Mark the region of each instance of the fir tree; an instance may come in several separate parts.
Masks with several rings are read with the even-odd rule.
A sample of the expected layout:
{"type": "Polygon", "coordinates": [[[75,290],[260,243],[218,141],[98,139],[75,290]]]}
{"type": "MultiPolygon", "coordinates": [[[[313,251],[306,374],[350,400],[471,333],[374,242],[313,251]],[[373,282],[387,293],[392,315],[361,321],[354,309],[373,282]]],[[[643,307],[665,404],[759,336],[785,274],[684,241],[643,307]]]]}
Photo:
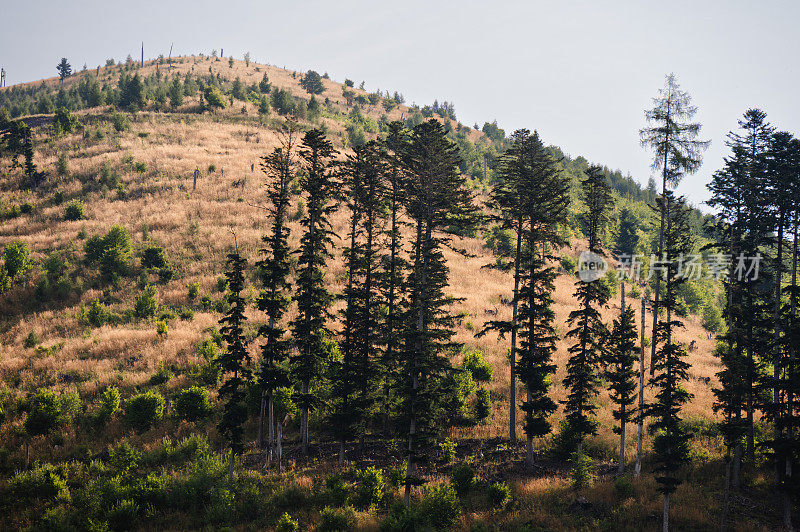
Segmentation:
{"type": "Polygon", "coordinates": [[[437,430],[443,428],[436,424],[437,405],[440,404],[445,377],[453,370],[446,354],[458,346],[452,341],[454,318],[448,308],[453,299],[444,293],[448,280],[448,268],[441,249],[451,240],[442,231],[446,229],[457,231],[474,223],[475,209],[472,196],[466,187],[465,178],[458,170],[459,160],[457,147],[447,139],[443,126],[434,119],[416,125],[402,158],[408,173],[405,188],[405,208],[413,223],[414,233],[411,252],[412,264],[408,279],[401,371],[405,378],[401,386],[404,412],[409,425],[405,487],[405,503],[409,504],[411,486],[419,481],[414,477],[417,459],[425,455],[437,430]]]}
{"type": "Polygon", "coordinates": [[[684,198],[675,199],[669,190],[661,200],[672,204],[660,206],[661,211],[667,213],[664,235],[664,275],[665,287],[662,300],[665,319],[660,321],[653,341],[659,345],[654,362],[656,375],[649,380],[656,392],[648,413],[653,420],[649,428],[654,435],[655,472],[659,490],[664,496],[663,530],[668,531],[670,497],[681,481],[677,476],[678,471],[688,459],[688,444],[690,435],[681,423],[680,412],[682,406],[693,397],[682,385],[688,378],[689,363],[685,360],[686,350],[684,345],[676,341],[674,331],[684,326],[681,321],[674,318],[680,285],[689,279],[681,273],[681,259],[694,251],[684,198]]]}
{"type": "Polygon", "coordinates": [[[272,220],[271,233],[261,238],[265,246],[260,250],[262,258],[257,264],[263,287],[257,301],[258,308],[266,314],[268,322],[259,329],[259,336],[264,339],[261,349],[261,363],[258,377],[262,393],[258,437],[258,445],[263,447],[263,421],[266,407],[268,427],[268,446],[266,460],[269,467],[273,454],[275,422],[274,415],[274,394],[276,389],[291,384],[285,362],[289,354],[290,342],[285,336],[286,331],[280,323],[290,303],[290,287],[289,276],[291,272],[290,251],[288,240],[290,232],[286,224],[287,212],[291,195],[290,187],[294,174],[294,129],[289,126],[282,131],[281,145],[269,155],[262,158],[261,167],[269,179],[268,210],[272,220]]]}
{"type": "Polygon", "coordinates": [[[333,386],[334,408],[332,424],[338,434],[340,443],[339,464],[344,462],[344,444],[347,439],[357,434],[363,438],[375,398],[374,387],[379,376],[376,366],[378,362],[378,287],[376,279],[378,243],[376,238],[378,224],[384,202],[383,165],[384,156],[378,144],[373,141],[363,146],[355,147],[353,155],[349,155],[342,165],[344,195],[350,212],[349,235],[349,244],[344,250],[347,284],[344,291],[346,306],[342,313],[343,336],[340,348],[342,359],[337,365],[333,386]]]}
{"type": "Polygon", "coordinates": [[[625,284],[621,282],[621,305],[620,315],[613,323],[609,339],[605,364],[605,377],[609,384],[609,391],[610,399],[617,406],[613,411],[614,418],[619,422],[619,426],[613,428],[614,432],[620,435],[620,452],[618,470],[620,474],[624,472],[625,464],[625,447],[626,425],[636,413],[636,409],[632,407],[637,398],[636,372],[634,366],[636,359],[635,353],[637,336],[635,312],[631,306],[625,307],[625,284]]]}
{"type": "MultiPolygon", "coordinates": [[[[584,437],[596,433],[596,422],[593,417],[596,410],[594,399],[598,392],[598,366],[601,362],[608,331],[601,319],[599,309],[605,307],[610,297],[610,292],[606,284],[597,280],[589,282],[579,279],[576,283],[575,296],[580,307],[569,314],[568,323],[572,327],[566,337],[575,339],[576,343],[568,348],[570,355],[567,365],[567,375],[563,383],[569,391],[565,406],[565,417],[574,436],[579,451],[584,437]]],[[[600,167],[592,166],[586,170],[586,178],[581,182],[587,211],[583,215],[584,232],[588,241],[588,252],[603,256],[602,233],[607,222],[613,199],[600,167]]]]}
{"type": "Polygon", "coordinates": [[[243,328],[246,319],[245,314],[246,303],[241,293],[244,289],[244,270],[247,262],[235,251],[228,255],[227,263],[229,268],[226,274],[229,290],[227,297],[229,310],[220,320],[222,338],[226,341],[226,349],[219,355],[218,362],[223,373],[226,377],[219,389],[219,397],[225,400],[222,417],[218,425],[218,429],[230,446],[229,482],[232,486],[235,456],[243,450],[243,425],[247,418],[247,410],[245,402],[247,385],[250,375],[249,365],[250,357],[247,351],[243,328]]]}
{"type": "Polygon", "coordinates": [[[316,406],[317,401],[311,389],[314,380],[319,376],[320,364],[325,356],[328,337],[327,321],[330,316],[329,309],[333,299],[325,285],[325,265],[331,255],[332,233],[328,217],[337,207],[332,201],[337,186],[328,163],[335,152],[332,145],[323,132],[315,129],[308,132],[304,135],[300,152],[305,172],[301,177],[300,182],[307,208],[306,216],[301,221],[304,231],[300,244],[298,264],[297,285],[294,297],[298,307],[297,315],[291,324],[297,351],[291,358],[292,366],[292,376],[300,383],[301,389],[296,401],[301,411],[301,438],[303,455],[308,455],[308,427],[309,411],[316,406]]]}
{"type": "Polygon", "coordinates": [[[57,66],[57,70],[59,75],[60,82],[64,83],[63,80],[72,75],[72,68],[70,64],[66,58],[62,58],[60,62],[57,66]]]}
{"type": "Polygon", "coordinates": [[[388,124],[388,132],[383,142],[385,151],[385,180],[388,224],[383,237],[386,241],[384,254],[381,258],[381,270],[378,278],[378,282],[386,312],[381,328],[381,338],[383,349],[381,360],[383,379],[383,400],[384,431],[388,432],[394,397],[395,385],[401,377],[398,373],[401,311],[400,305],[405,275],[408,265],[403,253],[401,228],[404,224],[401,219],[403,200],[405,172],[402,163],[402,154],[407,150],[408,132],[402,122],[395,121],[388,124]]]}

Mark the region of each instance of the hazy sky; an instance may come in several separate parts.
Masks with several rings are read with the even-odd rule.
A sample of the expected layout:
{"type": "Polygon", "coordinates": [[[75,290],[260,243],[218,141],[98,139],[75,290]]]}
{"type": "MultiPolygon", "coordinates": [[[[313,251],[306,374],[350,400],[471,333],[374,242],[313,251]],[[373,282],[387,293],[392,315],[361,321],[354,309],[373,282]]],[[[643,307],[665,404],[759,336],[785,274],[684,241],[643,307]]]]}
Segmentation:
{"type": "Polygon", "coordinates": [[[638,131],[644,124],[643,112],[669,72],[675,73],[681,86],[693,96],[704,137],[713,140],[700,171],[683,182],[677,190],[698,204],[707,198],[705,184],[726,153],[725,136],[748,107],[762,108],[775,127],[799,133],[800,1],[672,1],[422,2],[308,2],[285,0],[280,2],[198,1],[83,1],[57,2],[1,0],[0,65],[6,69],[8,84],[54,76],[57,61],[65,55],[76,69],[101,65],[107,58],[124,59],[129,53],[136,57],[144,40],[146,58],[168,53],[171,42],[174,56],[223,49],[225,55],[239,58],[248,50],[254,60],[301,70],[327,71],[334,80],[365,80],[367,88],[403,92],[408,103],[429,104],[435,99],[453,101],[459,120],[469,125],[495,119],[509,133],[520,126],[538,130],[545,142],[561,146],[567,153],[622,170],[645,184],[650,174],[649,155],[639,146],[638,131]]]}

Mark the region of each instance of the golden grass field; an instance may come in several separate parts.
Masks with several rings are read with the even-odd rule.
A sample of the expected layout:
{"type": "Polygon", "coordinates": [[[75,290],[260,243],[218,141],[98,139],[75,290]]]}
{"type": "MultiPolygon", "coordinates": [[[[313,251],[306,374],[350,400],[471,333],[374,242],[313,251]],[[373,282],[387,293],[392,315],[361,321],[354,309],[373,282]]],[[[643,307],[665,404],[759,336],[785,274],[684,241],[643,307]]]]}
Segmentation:
{"type": "MultiPolygon", "coordinates": [[[[15,173],[0,178],[0,195],[6,203],[29,201],[37,206],[33,213],[0,224],[0,248],[17,239],[28,243],[37,261],[56,250],[66,250],[76,262],[82,255],[81,232],[88,236],[104,234],[114,223],[127,227],[137,249],[144,246],[143,235],[164,248],[175,271],[174,279],[158,287],[160,303],[175,306],[188,305],[187,284],[199,282],[200,294],[220,299],[216,279],[223,273],[225,257],[236,243],[251,265],[257,260],[261,237],[267,230],[265,177],[258,162],[278,144],[275,128],[283,120],[274,113],[262,120],[253,104],[240,102],[214,113],[199,113],[199,100],[187,98],[180,112],[142,111],[131,117],[131,128],[123,133],[114,132],[107,109],[99,108],[77,113],[86,129],[54,138],[44,129],[37,130],[36,165],[50,175],[39,191],[21,189],[15,173]],[[105,162],[117,170],[129,193],[121,200],[113,190],[82,193],[81,181],[95,180],[105,162]],[[59,187],[68,199],[80,197],[86,205],[85,220],[64,221],[64,206],[48,202],[49,192],[59,187]],[[56,178],[55,164],[61,152],[69,154],[69,176],[56,178]],[[146,172],[139,173],[124,159],[146,164],[146,172]],[[197,190],[192,191],[192,175],[196,167],[200,173],[197,190]]],[[[148,380],[161,364],[187,368],[202,362],[194,347],[217,325],[219,314],[197,310],[192,320],[171,320],[167,338],[159,338],[153,322],[141,321],[89,329],[78,320],[82,307],[104,294],[89,289],[79,299],[34,310],[27,302],[33,295],[33,282],[27,282],[0,298],[0,392],[14,400],[43,383],[62,391],[76,390],[87,405],[109,384],[117,384],[125,397],[148,380]],[[38,352],[23,345],[29,332],[36,331],[45,347],[62,345],[51,352],[38,352]]],[[[450,271],[450,293],[460,299],[453,310],[465,314],[455,339],[481,349],[495,370],[490,388],[494,407],[493,420],[481,426],[452,429],[453,439],[503,437],[509,434],[507,341],[492,333],[477,339],[474,334],[488,319],[510,317],[511,307],[500,303],[500,296],[509,297],[513,285],[510,274],[482,267],[495,261],[479,238],[462,238],[455,244],[474,255],[468,258],[446,250],[450,271]]],[[[697,342],[697,349],[688,355],[692,366],[686,387],[695,397],[683,410],[685,417],[713,419],[713,394],[719,363],[712,353],[714,341],[700,324],[700,318],[691,317],[677,334],[679,342],[697,342]],[[712,377],[708,385],[697,377],[712,377]]],[[[274,87],[290,90],[295,96],[307,96],[299,84],[300,75],[274,66],[222,61],[198,57],[178,58],[171,72],[220,73],[230,80],[238,76],[246,83],[258,82],[265,71],[274,87]]],[[[569,480],[565,474],[514,480],[512,490],[526,502],[507,518],[510,522],[541,514],[538,527],[557,530],[563,522],[548,520],[547,513],[566,492],[569,480]]],[[[703,515],[712,500],[696,486],[685,483],[674,496],[674,508],[684,507],[683,520],[711,525],[710,515],[703,515]]],[[[563,338],[569,312],[576,308],[573,276],[562,274],[557,278],[554,296],[557,331],[563,338]]],[[[649,476],[637,483],[641,497],[630,504],[628,523],[659,512],[661,501],[649,476]]],[[[608,395],[603,391],[598,398],[599,440],[611,449],[618,445],[608,395]]],[[[134,277],[104,295],[112,311],[130,309],[139,290],[134,277]]],[[[566,397],[563,385],[568,343],[561,339],[554,360],[558,367],[551,394],[558,401],[566,397]]],[[[146,435],[131,436],[131,441],[147,446],[166,434],[178,436],[192,432],[184,421],[146,435]]],[[[336,249],[327,274],[331,291],[341,291],[344,268],[340,249],[336,249]]],[[[319,120],[326,126],[336,147],[343,151],[345,133],[341,121],[323,115],[319,120]]],[[[347,112],[339,83],[324,79],[326,97],[342,112],[347,112]]],[[[591,501],[614,501],[613,486],[605,481],[590,490],[591,501]]],[[[334,232],[344,236],[348,214],[342,207],[332,218],[334,232]]],[[[609,322],[619,313],[619,293],[602,313],[609,322]]],[[[19,426],[3,425],[0,438],[19,439],[19,426]]],[[[107,444],[124,433],[118,422],[103,435],[107,444]]],[[[635,428],[629,428],[627,459],[635,457],[635,428]]],[[[180,375],[166,383],[167,390],[185,387],[187,378],[180,375]]],[[[365,529],[376,529],[376,516],[364,515],[359,518],[365,529]]],[[[401,104],[388,115],[393,119],[404,117],[410,110],[401,104]]],[[[251,307],[249,326],[254,328],[264,317],[251,307]]],[[[291,243],[295,247],[299,238],[299,223],[291,222],[291,243]]],[[[64,428],[65,448],[76,435],[75,427],[64,428]]],[[[577,239],[565,252],[577,257],[582,245],[577,239]]],[[[463,515],[463,528],[486,515],[463,515]]],[[[382,108],[368,108],[363,111],[376,119],[385,113],[382,108]]],[[[628,297],[626,302],[635,307],[638,323],[641,300],[628,297]]],[[[148,62],[139,72],[146,75],[154,72],[155,62],[148,62]]],[[[101,69],[101,80],[113,80],[109,69],[101,69]]],[[[258,346],[253,344],[250,351],[257,360],[258,346]]],[[[474,141],[483,134],[470,129],[474,141]]],[[[561,417],[560,410],[554,416],[554,425],[561,417]]],[[[44,81],[57,86],[57,78],[44,81]]],[[[652,327],[648,315],[647,336],[652,327]]]]}
{"type": "MultiPolygon", "coordinates": [[[[12,240],[25,240],[38,260],[56,249],[79,250],[83,243],[76,237],[82,229],[88,236],[105,233],[112,224],[123,224],[141,247],[143,227],[153,241],[163,246],[176,270],[176,278],[158,289],[160,301],[167,305],[187,304],[187,283],[199,282],[202,294],[213,294],[217,278],[224,270],[225,254],[233,248],[234,233],[241,252],[253,263],[269,221],[265,213],[264,175],[259,169],[259,159],[276,147],[275,114],[262,125],[252,104],[240,102],[215,114],[138,112],[129,130],[118,135],[97,110],[79,114],[89,130],[102,129],[107,133],[102,141],[80,131],[49,140],[42,132],[35,163],[51,174],[45,189],[60,187],[68,197],[79,196],[82,188],[77,176],[96,176],[105,162],[117,169],[129,192],[129,199],[118,200],[114,191],[93,193],[85,199],[86,220],[63,221],[63,205],[42,206],[32,215],[5,221],[0,228],[0,248],[12,240]],[[60,180],[55,177],[54,163],[62,150],[68,152],[70,177],[60,180]],[[147,171],[141,175],[122,162],[124,156],[147,165],[147,171]],[[192,192],[192,172],[200,168],[197,191],[192,192]]],[[[77,388],[81,396],[90,396],[110,383],[120,381],[128,388],[144,382],[160,364],[191,365],[198,360],[193,347],[219,316],[198,311],[192,321],[174,320],[166,340],[159,339],[152,322],[85,330],[78,321],[79,308],[101,295],[89,289],[78,302],[42,311],[6,316],[0,336],[0,372],[6,377],[16,373],[25,384],[49,381],[77,388]],[[63,348],[52,354],[40,355],[23,347],[24,338],[34,329],[46,346],[63,343],[63,348]],[[84,376],[78,384],[62,384],[64,374],[80,373],[84,376]],[[120,371],[120,361],[134,355],[137,360],[120,371]]],[[[477,340],[473,334],[489,319],[495,319],[486,312],[498,310],[500,317],[510,316],[510,307],[499,303],[499,297],[511,294],[511,275],[482,267],[494,260],[480,239],[464,238],[457,244],[475,256],[466,258],[448,250],[452,296],[464,299],[456,304],[455,311],[467,313],[455,339],[482,349],[495,370],[491,389],[495,404],[494,422],[482,427],[461,430],[459,436],[500,436],[508,433],[508,404],[509,370],[506,355],[508,344],[491,333],[477,340]]],[[[692,378],[685,385],[696,397],[684,409],[687,416],[712,417],[712,392],[719,363],[712,354],[713,342],[696,319],[689,319],[677,338],[682,342],[697,341],[698,349],[690,354],[692,378]],[[711,376],[711,385],[697,381],[699,377],[711,376]]],[[[226,62],[187,57],[174,70],[220,71],[227,77],[257,82],[265,70],[271,83],[299,95],[305,94],[289,70],[239,61],[230,69],[226,62]]],[[[556,280],[555,303],[556,323],[561,336],[567,331],[567,316],[575,307],[573,276],[562,275],[556,280]]],[[[556,400],[563,399],[567,342],[560,340],[555,358],[558,369],[551,392],[556,400]]],[[[20,191],[16,181],[5,178],[0,185],[5,200],[41,202],[36,193],[20,191]]],[[[599,395],[601,435],[614,439],[608,397],[599,395]]],[[[343,267],[340,250],[327,271],[331,290],[339,292],[343,267]]],[[[118,306],[130,305],[137,288],[131,279],[121,286],[118,306]]],[[[325,96],[343,106],[340,85],[325,79],[325,96]]],[[[2,309],[8,314],[25,294],[23,287],[7,296],[2,309]]],[[[343,235],[348,213],[342,208],[332,218],[334,230],[343,235]]],[[[323,118],[336,144],[341,148],[341,123],[323,118]]],[[[609,322],[619,311],[618,296],[603,314],[609,322]]],[[[299,237],[299,224],[291,223],[293,244],[299,237]]],[[[638,321],[640,300],[628,297],[628,303],[635,306],[638,321]]],[[[576,257],[581,243],[576,241],[568,252],[576,257]]],[[[402,106],[392,111],[397,119],[408,110],[402,106]]],[[[156,67],[148,63],[141,73],[147,75],[156,67]]],[[[254,323],[262,319],[254,309],[250,316],[254,323]]],[[[379,117],[383,109],[368,111],[379,117]]],[[[179,388],[179,378],[170,384],[179,388]]],[[[198,104],[189,100],[185,108],[198,104]]]]}

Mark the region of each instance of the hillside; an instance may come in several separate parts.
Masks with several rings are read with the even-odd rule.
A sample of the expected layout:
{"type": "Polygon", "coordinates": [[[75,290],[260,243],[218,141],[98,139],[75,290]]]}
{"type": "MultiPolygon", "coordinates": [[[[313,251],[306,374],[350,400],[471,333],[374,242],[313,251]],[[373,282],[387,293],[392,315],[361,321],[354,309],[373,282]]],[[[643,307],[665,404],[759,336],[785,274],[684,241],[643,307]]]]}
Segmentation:
{"type": "MultiPolygon", "coordinates": [[[[32,125],[36,141],[35,166],[48,174],[42,186],[26,187],[20,170],[5,166],[0,177],[0,199],[4,218],[0,224],[0,250],[15,242],[25,242],[33,259],[29,271],[0,297],[0,401],[8,414],[0,429],[0,470],[9,473],[23,464],[22,416],[12,407],[41,385],[78,398],[84,412],[95,410],[101,392],[111,385],[118,387],[124,399],[141,390],[156,389],[168,398],[197,381],[197,370],[207,362],[198,347],[211,336],[220,317],[219,304],[224,295],[219,284],[226,255],[236,244],[252,270],[269,223],[260,159],[278,145],[277,130],[285,119],[273,107],[269,114],[259,113],[260,102],[230,98],[226,108],[204,113],[198,96],[185,95],[180,106],[150,104],[132,114],[104,105],[73,111],[81,125],[71,132],[52,133],[52,114],[28,114],[22,119],[32,125]],[[115,223],[129,231],[133,246],[128,275],[103,282],[96,266],[85,265],[85,244],[92,237],[106,235],[115,223]],[[160,335],[153,320],[136,318],[134,308],[144,286],[153,284],[169,333],[160,335]],[[162,247],[172,274],[142,268],[141,262],[144,249],[162,247]],[[95,301],[102,303],[107,318],[98,326],[87,317],[95,301]],[[81,219],[65,220],[65,208],[79,200],[85,209],[81,219]],[[170,375],[164,383],[152,378],[166,369],[170,375]],[[41,270],[57,262],[51,279],[41,270]],[[196,189],[192,188],[195,169],[199,172],[196,189]],[[190,297],[189,287],[197,283],[197,293],[190,297]]],[[[451,276],[448,292],[458,299],[454,308],[462,315],[455,339],[481,350],[494,371],[489,387],[494,408],[490,422],[453,428],[450,436],[459,442],[508,436],[508,341],[492,333],[477,339],[475,335],[488,320],[510,316],[511,274],[483,267],[497,261],[480,230],[474,237],[458,237],[454,246],[469,251],[469,257],[446,251],[451,276]]],[[[360,134],[373,139],[387,120],[415,120],[421,111],[401,103],[368,102],[369,93],[357,88],[347,89],[368,100],[362,105],[348,103],[340,84],[323,78],[319,114],[298,117],[299,128],[322,127],[343,154],[360,134]]],[[[132,70],[144,79],[156,76],[219,74],[226,84],[238,79],[246,87],[260,84],[265,73],[273,91],[282,90],[305,103],[310,97],[300,84],[303,75],[273,66],[203,57],[180,57],[170,65],[152,61],[132,70]]],[[[684,385],[695,397],[684,409],[686,418],[699,425],[714,421],[712,392],[720,366],[712,352],[715,341],[695,312],[687,317],[677,340],[697,345],[689,355],[691,379],[684,385]]],[[[40,438],[31,448],[31,455],[56,461],[75,457],[78,446],[94,456],[126,435],[118,421],[88,437],[78,424],[65,426],[56,447],[40,438]]],[[[483,180],[483,155],[492,162],[504,145],[472,127],[435,115],[460,137],[465,166],[480,200],[485,198],[487,182],[483,180]]],[[[563,270],[556,282],[554,310],[560,338],[554,361],[558,366],[551,394],[556,401],[565,399],[563,381],[568,353],[564,334],[569,312],[576,308],[574,275],[563,270]]],[[[144,433],[126,436],[134,444],[150,450],[165,436],[179,438],[195,432],[195,424],[170,420],[144,433]]],[[[612,461],[617,443],[608,396],[601,392],[597,445],[612,461]]],[[[340,294],[344,287],[343,243],[339,240],[326,276],[330,290],[340,294]]],[[[62,83],[56,78],[5,89],[0,92],[51,89],[54,93],[80,84],[80,72],[62,83]]],[[[550,480],[522,478],[514,490],[539,493],[567,480],[557,475],[550,480]]],[[[118,66],[100,67],[98,81],[114,90],[122,69],[118,66]]],[[[342,207],[332,217],[332,230],[339,235],[347,234],[347,210],[342,207]]],[[[646,212],[641,188],[629,191],[625,204],[646,212]]],[[[694,440],[696,453],[719,453],[718,441],[694,440]]],[[[576,233],[563,253],[575,258],[586,243],[576,233]]],[[[252,336],[264,317],[250,304],[248,333],[252,336]]],[[[602,315],[608,322],[619,313],[619,293],[602,315]]],[[[301,226],[293,215],[290,242],[296,248],[301,226]]],[[[570,173],[587,162],[568,158],[562,164],[570,173]]],[[[199,428],[218,444],[213,423],[199,428]]],[[[657,499],[644,503],[642,513],[658,511],[657,499]]],[[[693,485],[678,492],[678,499],[691,500],[693,485]]],[[[290,213],[302,211],[301,199],[293,198],[290,213]]],[[[628,438],[628,457],[635,455],[635,438],[628,438]]],[[[639,311],[641,300],[629,294],[627,301],[639,311]]],[[[689,516],[686,522],[707,523],[702,517],[689,516]]],[[[296,438],[296,427],[289,425],[287,439],[296,438]]],[[[30,516],[22,516],[9,526],[24,524],[30,516]]],[[[255,343],[249,349],[256,360],[259,352],[255,343]]],[[[247,297],[252,300],[256,288],[248,288],[247,297]]],[[[252,441],[253,420],[246,431],[252,441]]]]}

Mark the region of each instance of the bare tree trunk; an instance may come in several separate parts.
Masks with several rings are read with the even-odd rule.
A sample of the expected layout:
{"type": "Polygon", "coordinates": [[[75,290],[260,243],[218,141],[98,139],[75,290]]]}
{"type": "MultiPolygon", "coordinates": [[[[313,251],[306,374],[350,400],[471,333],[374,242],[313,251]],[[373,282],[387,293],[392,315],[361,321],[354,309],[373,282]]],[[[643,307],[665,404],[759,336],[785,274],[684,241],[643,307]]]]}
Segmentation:
{"type": "Polygon", "coordinates": [[[30,441],[26,439],[25,448],[25,470],[29,469],[30,463],[30,441]]]}
{"type": "Polygon", "coordinates": [[[279,473],[283,470],[281,461],[282,455],[282,423],[278,422],[276,426],[277,431],[276,438],[276,468],[279,473]]]}
{"type": "Polygon", "coordinates": [[[260,403],[260,407],[258,423],[258,428],[256,442],[258,449],[264,449],[264,440],[263,436],[264,420],[266,408],[266,392],[262,391],[260,403]]]}
{"type": "Polygon", "coordinates": [[[235,460],[235,455],[234,450],[235,449],[231,448],[230,453],[230,458],[228,472],[228,476],[229,488],[232,489],[233,487],[234,472],[235,460]]]}
{"type": "MultiPolygon", "coordinates": [[[[620,452],[618,469],[618,473],[620,474],[624,473],[625,465],[625,441],[626,413],[625,406],[623,403],[620,410],[621,417],[620,424],[620,452]]],[[[625,285],[623,281],[620,282],[621,296],[621,319],[625,312],[625,285]]]]}
{"type": "Polygon", "coordinates": [[[514,276],[514,285],[512,305],[512,318],[510,362],[510,439],[512,444],[516,444],[517,440],[516,429],[516,373],[515,369],[518,321],[518,299],[520,276],[520,263],[522,236],[522,222],[520,218],[517,225],[517,240],[515,253],[514,276]]]}
{"type": "Polygon", "coordinates": [[[645,364],[645,349],[644,342],[645,334],[646,302],[647,296],[643,293],[641,301],[641,328],[640,332],[641,338],[640,342],[639,371],[639,391],[638,400],[637,423],[638,427],[636,460],[634,473],[636,477],[640,477],[641,469],[643,431],[644,407],[644,386],[645,364]]]}
{"type": "Polygon", "coordinates": [[[339,445],[338,462],[340,466],[344,466],[345,448],[345,444],[343,440],[339,442],[339,445]]]}
{"type": "MultiPolygon", "coordinates": [[[[309,410],[308,406],[304,406],[301,415],[301,447],[303,456],[308,457],[308,428],[309,410]]],[[[309,392],[309,383],[307,380],[302,382],[301,391],[304,396],[309,392]]]]}
{"type": "Polygon", "coordinates": [[[268,433],[267,451],[266,460],[267,467],[271,466],[273,456],[274,436],[274,428],[275,424],[274,417],[274,397],[272,393],[269,392],[267,402],[268,433]]]}
{"type": "Polygon", "coordinates": [[[736,445],[734,449],[734,458],[732,470],[732,475],[731,482],[732,488],[738,490],[740,486],[741,458],[742,460],[742,446],[740,441],[737,441],[736,445]]]}
{"type": "Polygon", "coordinates": [[[731,460],[730,449],[728,448],[725,459],[725,480],[724,485],[723,506],[720,527],[721,532],[726,530],[729,505],[730,492],[731,470],[731,460]]]}
{"type": "Polygon", "coordinates": [[[663,516],[662,529],[663,532],[668,532],[669,528],[669,517],[670,495],[665,493],[664,498],[663,516]]]}
{"type": "MultiPolygon", "coordinates": [[[[531,467],[534,463],[534,459],[532,441],[532,436],[529,434],[527,434],[526,443],[526,448],[527,464],[531,467]]],[[[527,401],[530,405],[532,398],[532,393],[530,387],[528,387],[527,394],[527,401]]]]}

